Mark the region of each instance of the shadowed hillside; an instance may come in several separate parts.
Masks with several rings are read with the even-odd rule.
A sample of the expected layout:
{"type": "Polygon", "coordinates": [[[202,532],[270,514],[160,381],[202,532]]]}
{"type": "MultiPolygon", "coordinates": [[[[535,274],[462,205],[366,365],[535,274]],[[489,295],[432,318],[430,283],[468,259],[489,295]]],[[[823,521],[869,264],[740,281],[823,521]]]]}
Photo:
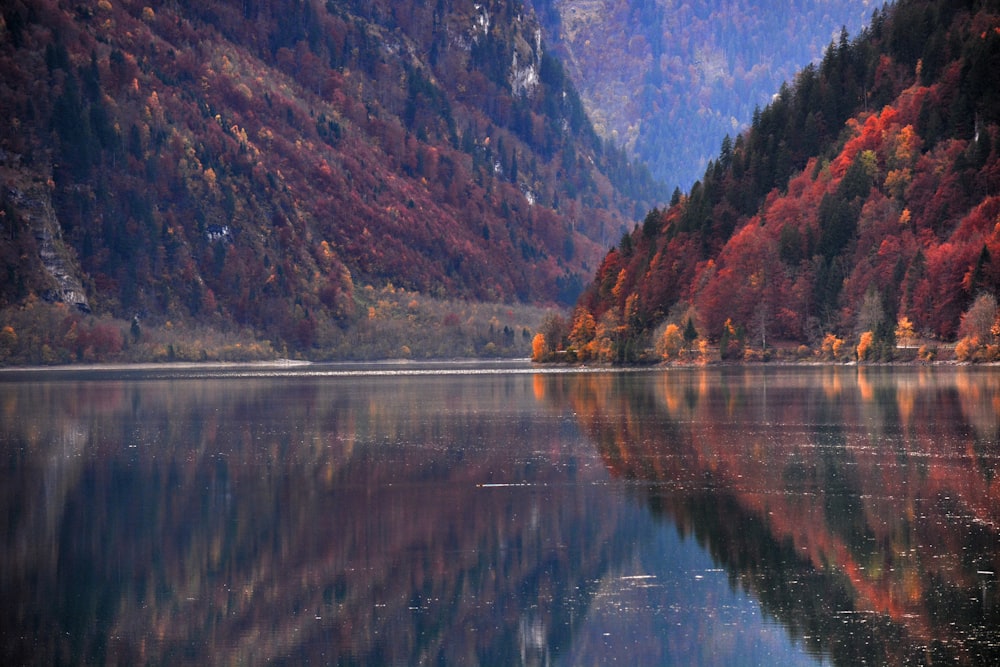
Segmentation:
{"type": "Polygon", "coordinates": [[[0,307],[20,306],[33,297],[161,327],[167,321],[244,331],[303,354],[329,345],[372,306],[359,296],[359,288],[392,285],[432,297],[541,304],[571,303],[607,245],[661,196],[647,174],[597,138],[560,63],[545,49],[534,14],[518,2],[289,2],[78,3],[16,0],[4,5],[0,30],[0,112],[9,120],[0,130],[0,172],[3,181],[0,256],[0,307]]]}

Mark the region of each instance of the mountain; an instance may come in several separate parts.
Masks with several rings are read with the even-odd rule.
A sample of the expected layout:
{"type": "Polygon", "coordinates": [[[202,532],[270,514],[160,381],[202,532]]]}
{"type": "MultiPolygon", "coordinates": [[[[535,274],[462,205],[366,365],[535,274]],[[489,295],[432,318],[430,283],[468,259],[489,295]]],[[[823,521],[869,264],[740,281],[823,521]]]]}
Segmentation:
{"type": "MultiPolygon", "coordinates": [[[[59,302],[146,328],[186,325],[241,331],[306,356],[345,339],[344,333],[376,308],[379,289],[401,289],[422,297],[533,304],[572,303],[609,243],[663,197],[646,171],[597,136],[561,63],[545,48],[535,15],[517,0],[416,2],[335,0],[139,3],[15,0],[3,4],[0,31],[0,113],[9,120],[0,127],[1,190],[0,307],[9,310],[40,302],[59,302]]],[[[7,347],[19,333],[12,324],[7,347]]]]}
{"type": "Polygon", "coordinates": [[[678,192],[667,209],[655,209],[607,255],[565,330],[550,326],[542,351],[569,348],[571,356],[629,360],[642,357],[657,327],[674,323],[673,338],[685,329],[720,344],[724,359],[742,355],[748,342],[759,351],[779,341],[812,345],[838,357],[853,349],[860,358],[891,358],[897,337],[928,342],[922,356],[932,356],[934,346],[961,339],[955,353],[960,359],[999,357],[996,296],[1000,290],[1000,79],[1000,2],[908,0],[881,11],[853,41],[845,33],[817,65],[807,67],[754,119],[749,131],[723,143],[722,151],[685,196],[678,192]]]}
{"type": "Polygon", "coordinates": [[[692,0],[684,3],[654,0],[532,0],[548,38],[573,79],[598,133],[626,146],[639,159],[647,164],[656,178],[686,190],[697,180],[727,134],[733,136],[748,128],[756,108],[766,106],[783,83],[792,80],[799,69],[820,59],[826,46],[838,40],[842,28],[854,33],[865,27],[881,0],[782,0],[692,0]]]}

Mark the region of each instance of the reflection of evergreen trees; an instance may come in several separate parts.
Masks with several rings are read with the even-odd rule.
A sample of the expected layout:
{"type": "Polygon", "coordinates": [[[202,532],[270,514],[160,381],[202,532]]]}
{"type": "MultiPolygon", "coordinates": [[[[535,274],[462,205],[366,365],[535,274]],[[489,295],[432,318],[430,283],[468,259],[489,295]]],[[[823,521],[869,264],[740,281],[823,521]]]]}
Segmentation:
{"type": "Polygon", "coordinates": [[[887,660],[892,664],[919,659],[921,653],[915,650],[903,656],[897,654],[901,637],[900,629],[872,614],[857,613],[851,583],[837,570],[820,571],[800,555],[791,540],[776,539],[766,521],[744,509],[738,498],[724,492],[679,494],[664,493],[654,485],[646,490],[647,501],[653,514],[678,525],[682,530],[691,531],[696,539],[729,574],[731,584],[749,590],[759,601],[765,614],[771,615],[787,628],[790,635],[804,642],[810,652],[829,657],[835,665],[884,664],[887,660]]]}
{"type": "Polygon", "coordinates": [[[580,460],[578,426],[564,419],[570,407],[611,473],[631,480],[641,508],[694,540],[793,637],[837,664],[942,662],[995,663],[1000,615],[994,578],[998,540],[982,479],[993,466],[998,386],[991,376],[862,373],[852,368],[801,373],[690,370],[675,373],[571,374],[462,379],[227,380],[65,383],[26,383],[0,392],[0,408],[8,418],[0,435],[10,464],[0,474],[0,513],[8,522],[0,574],[0,627],[30,628],[32,641],[0,648],[17,663],[249,661],[268,658],[338,663],[517,662],[526,650],[567,656],[603,578],[637,555],[649,532],[634,503],[609,503],[602,470],[580,460]],[[527,487],[481,488],[489,482],[528,481],[527,487]],[[156,637],[140,653],[138,637],[156,637]]]}
{"type": "MultiPolygon", "coordinates": [[[[738,498],[724,493],[670,494],[653,485],[646,491],[648,506],[654,514],[692,531],[695,537],[729,573],[733,585],[747,588],[760,602],[764,611],[782,623],[793,637],[802,639],[812,652],[829,657],[835,665],[878,664],[994,664],[1000,655],[994,641],[990,639],[1000,622],[1000,609],[985,609],[983,599],[932,574],[924,604],[939,631],[956,624],[968,633],[968,641],[952,642],[935,638],[922,645],[886,616],[857,609],[855,591],[844,573],[834,568],[820,570],[801,556],[792,540],[778,540],[764,520],[746,511],[738,498]]],[[[968,553],[982,553],[995,547],[995,536],[983,532],[970,542],[968,553]]]]}
{"type": "Polygon", "coordinates": [[[990,405],[998,389],[992,381],[982,385],[959,379],[965,401],[957,401],[951,375],[925,380],[920,391],[906,373],[867,373],[855,384],[854,371],[824,375],[759,371],[679,372],[656,375],[590,379],[575,390],[573,405],[612,472],[622,478],[649,482],[642,496],[653,514],[675,523],[683,534],[693,535],[729,573],[732,582],[752,592],[765,609],[815,652],[830,656],[835,664],[907,664],[956,661],[990,665],[998,659],[996,629],[1000,620],[994,575],[1000,538],[994,527],[973,517],[992,516],[988,487],[991,475],[983,473],[980,456],[969,456],[979,436],[970,435],[962,413],[975,417],[978,430],[995,431],[995,417],[983,419],[977,406],[990,405]],[[926,429],[912,418],[934,413],[934,425],[926,429]]]}

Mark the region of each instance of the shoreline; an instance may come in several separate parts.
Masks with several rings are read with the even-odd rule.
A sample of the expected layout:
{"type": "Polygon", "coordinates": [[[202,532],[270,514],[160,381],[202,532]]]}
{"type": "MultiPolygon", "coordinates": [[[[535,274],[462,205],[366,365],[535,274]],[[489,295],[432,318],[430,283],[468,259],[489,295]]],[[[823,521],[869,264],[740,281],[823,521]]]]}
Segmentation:
{"type": "Polygon", "coordinates": [[[821,360],[713,361],[702,363],[695,361],[664,361],[645,364],[641,363],[620,365],[595,363],[534,362],[527,358],[480,359],[476,358],[443,358],[439,359],[389,359],[332,361],[316,362],[307,360],[285,359],[240,362],[236,361],[125,362],[11,366],[0,366],[0,377],[18,375],[111,373],[130,372],[209,371],[269,370],[332,367],[376,368],[389,366],[414,367],[441,365],[454,366],[524,366],[534,368],[540,372],[558,369],[564,370],[600,368],[606,370],[649,370],[750,367],[754,368],[837,367],[877,368],[886,367],[948,367],[989,368],[1000,367],[1000,362],[991,361],[985,362],[958,361],[954,359],[936,360],[909,360],[870,362],[821,360]]]}
{"type": "Polygon", "coordinates": [[[237,362],[217,361],[191,362],[117,362],[88,364],[84,363],[74,364],[12,366],[0,366],[0,375],[7,373],[83,372],[93,371],[100,372],[178,370],[205,370],[255,368],[265,369],[274,368],[290,368],[310,366],[315,362],[289,359],[276,359],[278,360],[237,362]]]}
{"type": "Polygon", "coordinates": [[[186,372],[295,370],[333,368],[363,368],[376,369],[388,367],[413,368],[441,366],[454,367],[472,366],[491,367],[509,366],[514,367],[529,367],[533,365],[528,357],[481,359],[475,358],[405,359],[352,360],[334,361],[316,361],[289,359],[281,359],[257,361],[203,361],[153,362],[117,362],[46,365],[0,366],[0,380],[18,375],[69,374],[81,375],[104,373],[150,372],[155,373],[186,372]]]}

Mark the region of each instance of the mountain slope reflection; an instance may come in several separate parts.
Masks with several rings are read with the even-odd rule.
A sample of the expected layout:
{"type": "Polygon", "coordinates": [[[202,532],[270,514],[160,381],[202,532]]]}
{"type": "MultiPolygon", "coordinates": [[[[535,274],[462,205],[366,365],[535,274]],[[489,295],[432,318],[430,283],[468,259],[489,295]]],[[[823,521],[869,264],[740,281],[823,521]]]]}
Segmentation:
{"type": "Polygon", "coordinates": [[[317,377],[296,371],[264,377],[44,379],[0,381],[0,659],[5,664],[608,664],[718,664],[995,663],[1000,659],[998,451],[1000,380],[991,371],[697,370],[317,377]]]}
{"type": "Polygon", "coordinates": [[[995,665],[1000,659],[1000,479],[1000,376],[991,370],[798,369],[674,370],[641,376],[590,376],[568,381],[553,377],[545,391],[551,400],[570,402],[614,476],[632,481],[648,506],[705,545],[736,582],[754,592],[765,608],[812,648],[839,663],[920,664],[940,661],[995,665]]]}
{"type": "Polygon", "coordinates": [[[572,421],[537,409],[528,375],[479,380],[420,378],[325,380],[290,379],[0,384],[1,452],[9,463],[0,473],[3,560],[0,626],[20,633],[1,632],[3,656],[18,663],[253,664],[274,661],[329,664],[512,663],[561,650],[608,563],[621,561],[635,540],[620,503],[607,503],[599,491],[609,478],[598,456],[580,443],[572,421]]]}

